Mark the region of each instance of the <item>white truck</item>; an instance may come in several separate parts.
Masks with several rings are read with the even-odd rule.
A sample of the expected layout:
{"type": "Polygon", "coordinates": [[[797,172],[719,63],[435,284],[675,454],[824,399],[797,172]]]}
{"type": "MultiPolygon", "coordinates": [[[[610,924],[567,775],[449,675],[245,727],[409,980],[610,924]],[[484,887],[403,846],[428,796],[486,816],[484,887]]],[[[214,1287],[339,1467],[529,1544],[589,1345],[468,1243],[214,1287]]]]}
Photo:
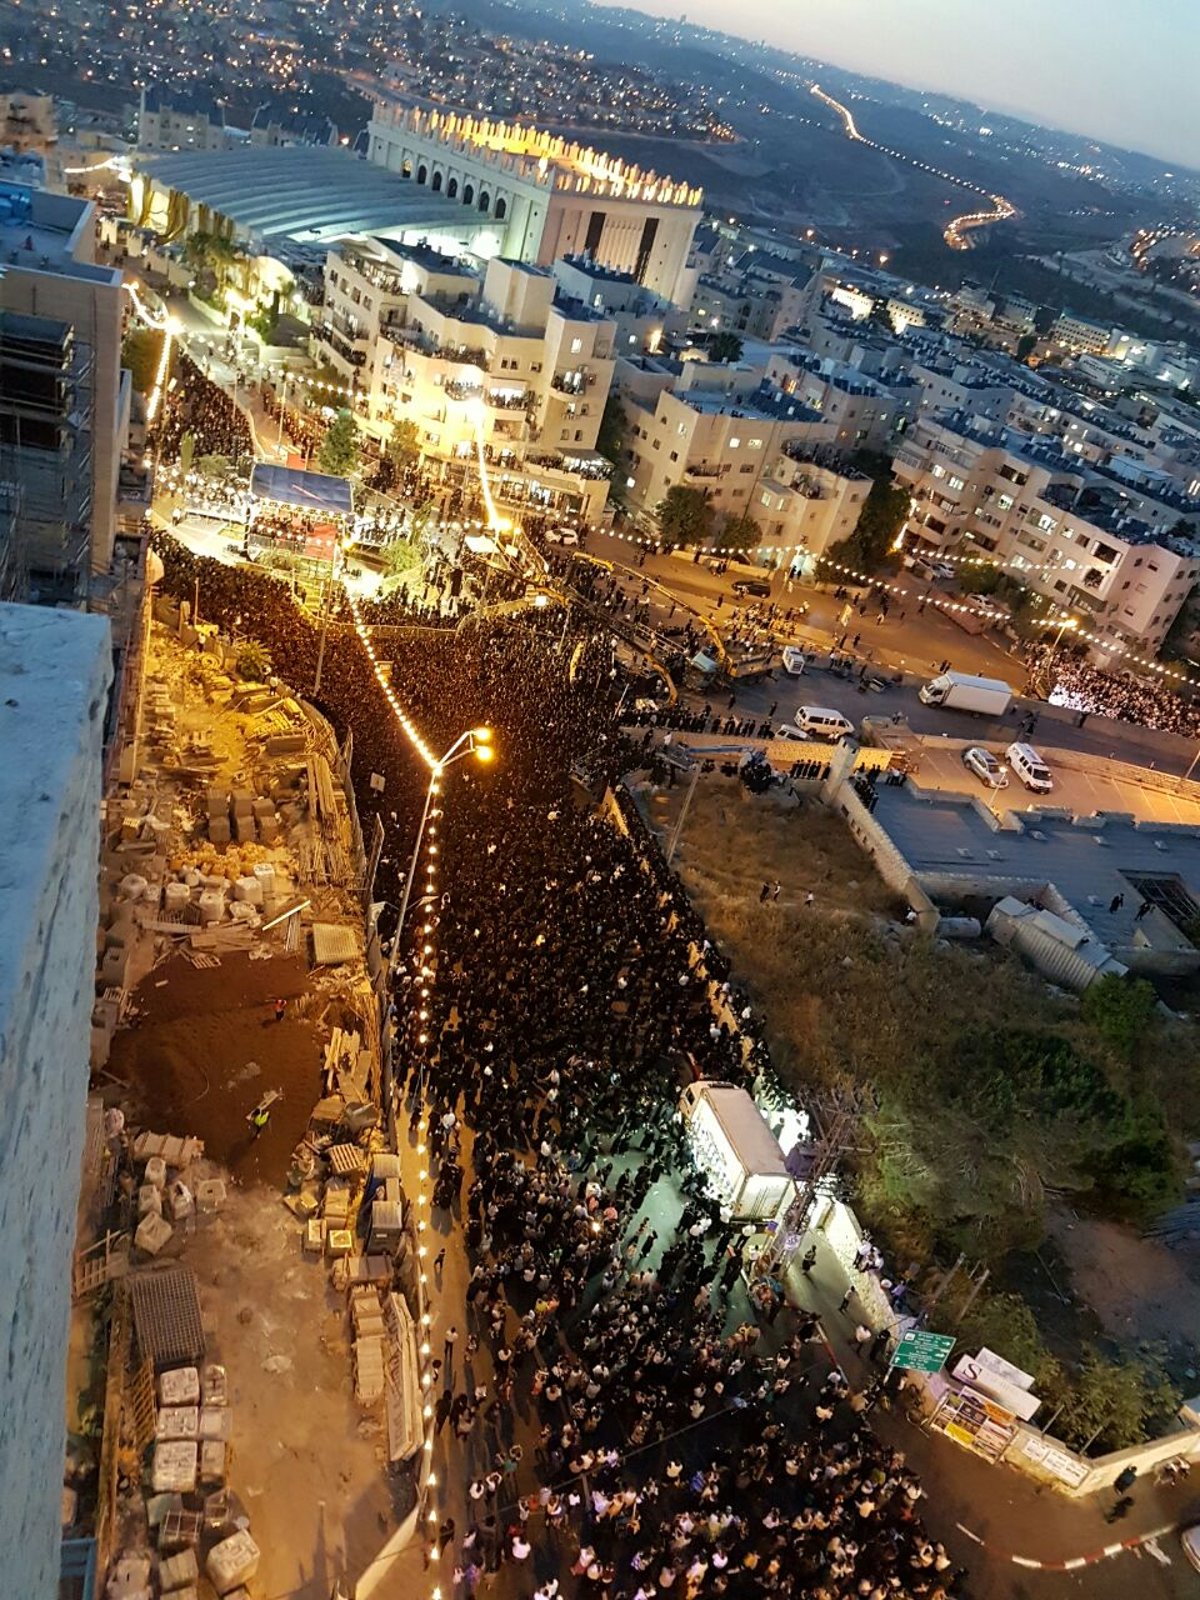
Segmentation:
{"type": "Polygon", "coordinates": [[[717,1081],[699,1080],[688,1085],[681,1094],[679,1107],[696,1161],[710,1181],[735,1221],[766,1220],[777,1216],[792,1198],[795,1184],[786,1167],[783,1151],[751,1095],[743,1088],[717,1081]]]}
{"type": "Polygon", "coordinates": [[[1004,681],[947,670],[919,690],[919,699],[926,705],[961,710],[994,717],[1001,717],[1008,709],[1013,697],[1012,689],[1004,681]]]}

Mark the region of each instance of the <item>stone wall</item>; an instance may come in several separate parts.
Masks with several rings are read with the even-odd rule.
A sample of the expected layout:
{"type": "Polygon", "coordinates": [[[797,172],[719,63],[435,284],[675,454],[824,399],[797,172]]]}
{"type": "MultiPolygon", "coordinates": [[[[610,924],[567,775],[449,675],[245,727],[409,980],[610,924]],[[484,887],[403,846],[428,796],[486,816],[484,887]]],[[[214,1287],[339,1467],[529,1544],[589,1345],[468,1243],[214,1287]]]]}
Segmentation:
{"type": "Polygon", "coordinates": [[[57,1594],[64,1449],[64,1408],[72,1259],[85,1121],[95,948],[103,723],[111,669],[108,622],[97,616],[0,605],[0,915],[0,1344],[0,1544],[5,1559],[5,1592],[29,1600],[49,1600],[57,1594]]]}

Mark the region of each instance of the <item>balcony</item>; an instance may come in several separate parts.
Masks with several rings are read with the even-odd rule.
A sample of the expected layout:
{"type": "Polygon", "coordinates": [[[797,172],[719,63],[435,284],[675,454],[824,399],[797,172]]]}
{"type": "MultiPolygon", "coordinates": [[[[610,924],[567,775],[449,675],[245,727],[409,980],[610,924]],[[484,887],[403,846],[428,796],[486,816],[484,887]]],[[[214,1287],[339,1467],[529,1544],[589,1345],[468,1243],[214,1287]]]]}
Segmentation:
{"type": "Polygon", "coordinates": [[[700,463],[687,466],[685,470],[686,476],[706,480],[716,480],[728,474],[731,469],[729,464],[712,464],[700,463]]]}
{"type": "Polygon", "coordinates": [[[551,387],[558,392],[571,396],[579,396],[594,385],[595,379],[593,374],[584,370],[555,373],[551,380],[551,387]]]}

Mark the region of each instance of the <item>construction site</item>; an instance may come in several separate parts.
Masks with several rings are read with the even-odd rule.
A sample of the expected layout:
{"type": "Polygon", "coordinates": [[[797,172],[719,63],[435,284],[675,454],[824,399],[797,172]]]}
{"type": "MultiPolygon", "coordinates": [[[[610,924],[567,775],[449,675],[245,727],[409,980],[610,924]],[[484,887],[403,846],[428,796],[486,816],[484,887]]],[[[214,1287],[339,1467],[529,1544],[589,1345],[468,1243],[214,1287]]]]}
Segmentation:
{"type": "Polygon", "coordinates": [[[236,646],[160,601],[149,627],[141,716],[104,818],[92,1079],[74,1269],[64,1537],[77,1551],[78,1594],[91,1594],[92,1573],[107,1570],[110,1600],[284,1595],[323,1600],[416,1523],[425,1420],[417,1332],[423,1311],[412,1218],[380,1107],[379,952],[363,940],[370,883],[343,759],[329,724],[276,680],[248,681],[236,646]]]}

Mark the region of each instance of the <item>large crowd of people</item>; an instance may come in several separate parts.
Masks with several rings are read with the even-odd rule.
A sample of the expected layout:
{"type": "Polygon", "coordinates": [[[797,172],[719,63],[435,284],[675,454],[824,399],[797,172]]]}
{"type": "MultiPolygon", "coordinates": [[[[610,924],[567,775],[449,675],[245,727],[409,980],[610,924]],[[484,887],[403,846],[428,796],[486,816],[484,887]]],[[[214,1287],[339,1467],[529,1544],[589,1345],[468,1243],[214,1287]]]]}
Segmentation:
{"type": "Polygon", "coordinates": [[[170,462],[178,461],[184,436],[192,435],[194,460],[209,456],[220,456],[232,463],[249,463],[254,455],[252,432],[245,413],[219,384],[206,376],[188,353],[180,350],[156,426],[155,440],[160,460],[170,462]]]}
{"type": "Polygon", "coordinates": [[[1177,691],[1170,683],[1152,677],[1103,671],[1087,663],[1082,657],[1048,643],[1029,648],[1026,658],[1030,679],[1052,704],[1070,707],[1078,712],[1110,718],[1192,738],[1200,737],[1200,701],[1177,691]]]}
{"type": "MultiPolygon", "coordinates": [[[[502,1564],[511,1595],[636,1600],[670,1594],[944,1597],[961,1592],[947,1555],[927,1537],[915,1508],[920,1490],[902,1461],[863,1424],[882,1369],[854,1395],[822,1366],[813,1316],[779,1318],[777,1296],[767,1293],[760,1323],[741,1283],[741,1237],[682,1152],[674,1102],[690,1075],[769,1083],[772,1066],[755,1016],[676,878],[653,850],[632,805],[605,816],[596,799],[639,758],[616,716],[626,689],[608,635],[533,607],[509,618],[482,617],[458,631],[398,630],[387,638],[393,681],[432,748],[443,749],[470,726],[492,726],[499,761],[457,766],[439,840],[446,866],[437,894],[407,931],[431,927],[436,973],[429,1017],[410,1004],[416,959],[406,943],[399,953],[394,1006],[400,1090],[427,1111],[447,1226],[466,1186],[465,1242],[474,1269],[463,1314],[466,1351],[488,1347],[492,1384],[459,1392],[450,1333],[437,1380],[439,1415],[487,1465],[471,1483],[469,1525],[443,1521],[429,1556],[465,1595],[502,1564]],[[529,1406],[540,1430],[524,1451],[513,1430],[529,1406]]],[[[364,831],[378,812],[388,840],[375,896],[397,902],[428,774],[413,760],[354,632],[346,626],[326,656],[321,701],[340,731],[354,728],[353,780],[364,831]]],[[[166,589],[186,599],[200,575],[208,619],[252,621],[286,681],[311,683],[317,631],[279,583],[256,571],[200,561],[165,539],[166,589]]]]}

